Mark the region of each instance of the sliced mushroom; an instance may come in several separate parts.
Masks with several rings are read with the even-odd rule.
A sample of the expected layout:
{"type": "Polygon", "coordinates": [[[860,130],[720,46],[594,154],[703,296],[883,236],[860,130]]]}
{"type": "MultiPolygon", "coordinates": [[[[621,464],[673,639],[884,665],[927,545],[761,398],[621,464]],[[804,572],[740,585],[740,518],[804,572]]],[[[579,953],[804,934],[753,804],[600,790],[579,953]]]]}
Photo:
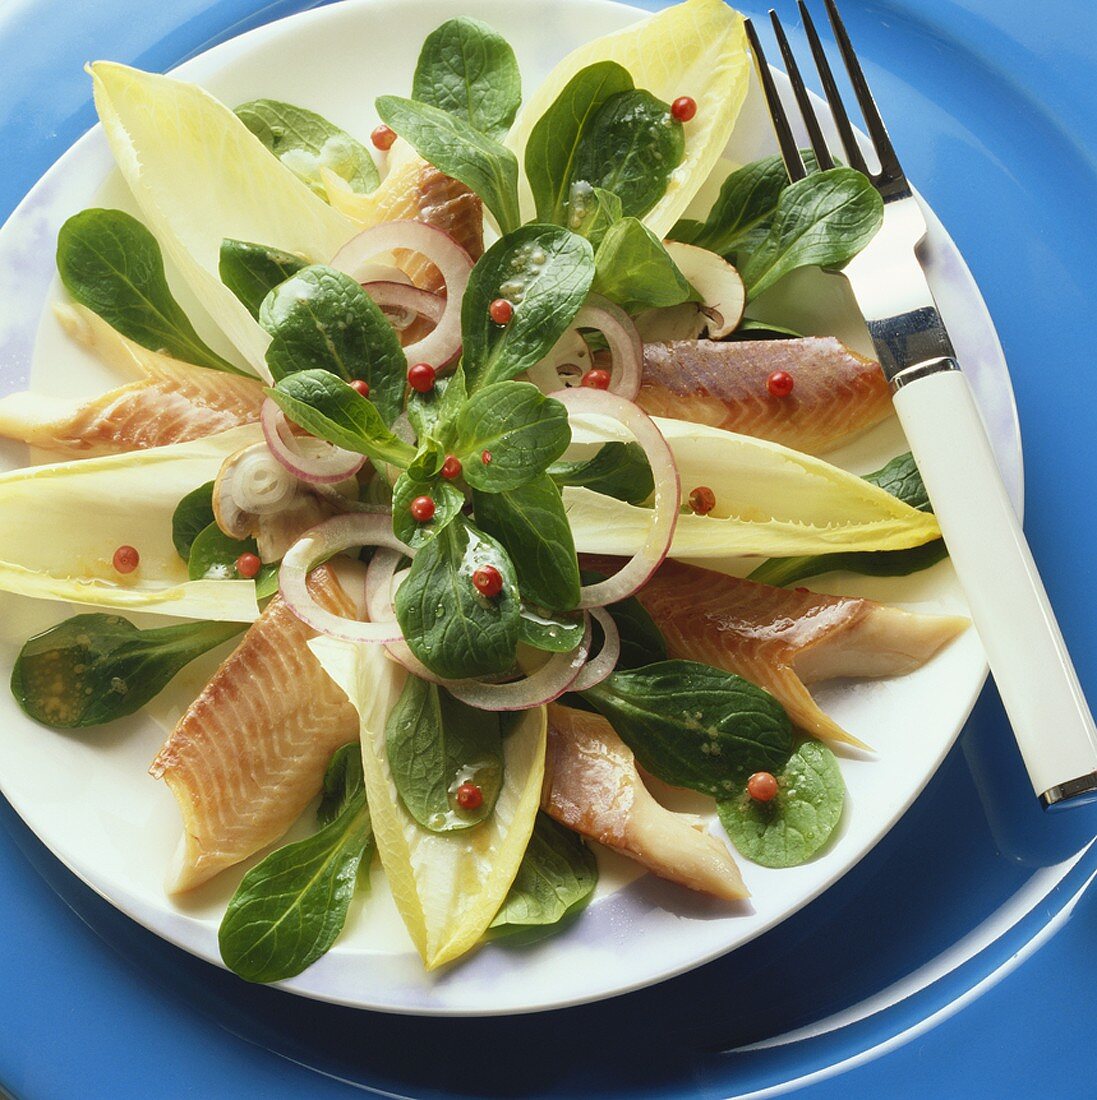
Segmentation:
{"type": "Polygon", "coordinates": [[[665,246],[681,272],[700,294],[702,299],[701,312],[706,318],[710,339],[720,339],[730,334],[740,322],[746,302],[745,287],[736,269],[719,255],[694,245],[668,241],[665,246]]]}

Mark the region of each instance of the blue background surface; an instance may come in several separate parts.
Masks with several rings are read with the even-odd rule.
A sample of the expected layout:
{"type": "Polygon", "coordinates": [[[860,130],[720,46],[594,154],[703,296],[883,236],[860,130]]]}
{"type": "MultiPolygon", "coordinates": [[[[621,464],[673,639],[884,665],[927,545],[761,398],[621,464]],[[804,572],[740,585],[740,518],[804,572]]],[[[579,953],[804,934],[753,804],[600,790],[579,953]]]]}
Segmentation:
{"type": "MultiPolygon", "coordinates": [[[[1097,1061],[1097,896],[1087,891],[1057,934],[1014,970],[1011,962],[1063,914],[1097,867],[1091,851],[1039,905],[965,963],[904,1000],[821,1037],[754,1052],[731,1051],[856,1005],[940,955],[998,912],[1033,874],[1078,852],[1097,832],[1097,806],[1045,817],[1033,799],[992,686],[986,690],[958,746],[900,826],[836,888],[776,930],[724,960],[661,986],[598,1005],[538,1016],[478,1022],[402,1019],[340,1009],[245,985],[143,932],[74,880],[0,801],[0,1083],[23,1098],[347,1096],[352,1083],[406,1096],[731,1096],[782,1084],[868,1054],[853,1069],[806,1086],[812,1099],[857,1096],[1093,1096],[1097,1061]]],[[[1025,442],[1027,530],[1090,698],[1097,698],[1094,493],[1086,469],[1097,434],[1097,406],[1091,380],[1097,276],[1091,253],[1097,237],[1097,5],[1077,0],[843,0],[845,15],[908,170],[958,242],[984,292],[1011,364],[1025,442]]],[[[0,132],[4,136],[0,214],[3,218],[42,173],[93,121],[83,61],[102,56],[163,70],[216,42],[311,4],[246,0],[102,1],[6,0],[0,9],[0,132]]],[[[780,0],[781,11],[794,23],[792,0],[780,0]]]]}

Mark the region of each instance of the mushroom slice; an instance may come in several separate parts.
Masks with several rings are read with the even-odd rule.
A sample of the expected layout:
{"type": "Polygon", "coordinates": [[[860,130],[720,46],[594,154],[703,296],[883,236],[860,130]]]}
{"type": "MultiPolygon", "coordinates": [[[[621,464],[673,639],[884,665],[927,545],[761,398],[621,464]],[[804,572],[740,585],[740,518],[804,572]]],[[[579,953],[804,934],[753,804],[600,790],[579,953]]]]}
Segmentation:
{"type": "Polygon", "coordinates": [[[256,536],[259,531],[259,518],[284,510],[291,506],[302,493],[301,483],[275,459],[264,442],[257,442],[229,456],[222,465],[214,484],[212,506],[218,527],[229,537],[240,539],[256,536]]]}

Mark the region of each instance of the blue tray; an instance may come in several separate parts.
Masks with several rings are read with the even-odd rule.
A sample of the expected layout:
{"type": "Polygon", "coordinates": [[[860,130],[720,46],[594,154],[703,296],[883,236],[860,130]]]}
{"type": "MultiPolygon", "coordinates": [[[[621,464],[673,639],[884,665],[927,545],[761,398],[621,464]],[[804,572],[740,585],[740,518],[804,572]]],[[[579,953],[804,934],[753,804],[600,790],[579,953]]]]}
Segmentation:
{"type": "MultiPolygon", "coordinates": [[[[995,692],[988,687],[954,752],[894,832],[833,890],[770,934],[693,974],[607,1003],[538,1016],[486,1021],[405,1019],[335,1008],[248,985],[163,943],[125,918],[72,878],[0,800],[0,928],[0,1082],[19,1097],[343,1096],[355,1085],[398,1096],[769,1096],[803,1085],[811,1097],[1011,1096],[1039,1089],[1057,1096],[1090,1096],[1097,1059],[1091,1022],[1097,1006],[1097,900],[1084,890],[1097,871],[1097,807],[1045,817],[1033,799],[995,692]]],[[[1097,612],[1093,543],[1097,530],[1087,459],[1097,432],[1097,401],[1088,387],[1097,276],[1091,253],[1097,237],[1097,99],[1097,6],[1086,0],[844,0],[844,12],[910,173],[957,240],[985,294],[1010,360],[1026,446],[1026,526],[1085,685],[1097,685],[1097,653],[1086,632],[1097,612]]],[[[0,219],[93,119],[82,61],[102,55],[162,70],[227,37],[311,5],[300,0],[179,0],[156,6],[133,0],[74,6],[55,0],[10,1],[0,11],[1,134],[0,219]]]]}

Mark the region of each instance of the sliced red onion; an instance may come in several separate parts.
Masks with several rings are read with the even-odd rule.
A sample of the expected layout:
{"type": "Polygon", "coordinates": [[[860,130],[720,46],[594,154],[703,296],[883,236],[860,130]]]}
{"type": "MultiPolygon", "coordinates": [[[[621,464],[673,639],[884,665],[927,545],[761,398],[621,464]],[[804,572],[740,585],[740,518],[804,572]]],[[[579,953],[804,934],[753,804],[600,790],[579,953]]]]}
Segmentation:
{"type": "Polygon", "coordinates": [[[262,406],[260,420],[267,446],[279,463],[299,480],[315,484],[335,484],[353,476],[365,463],[365,456],[337,447],[330,443],[310,437],[299,438],[293,434],[282,411],[274,401],[267,397],[262,406]],[[313,454],[306,453],[305,447],[314,450],[313,454]]]}
{"type": "Polygon", "coordinates": [[[642,587],[658,568],[669,552],[677,522],[681,498],[680,480],[671,449],[652,419],[633,403],[615,394],[586,387],[558,390],[550,395],[563,403],[569,412],[594,414],[616,420],[631,433],[646,453],[653,475],[655,486],[653,517],[645,540],[639,551],[612,577],[581,589],[579,608],[600,607],[626,598],[642,587]]]}
{"type": "Polygon", "coordinates": [[[460,317],[462,301],[473,263],[467,252],[449,235],[436,228],[415,220],[399,220],[380,224],[360,233],[341,248],[332,260],[330,265],[356,279],[373,257],[402,249],[420,253],[439,269],[446,286],[445,309],[430,333],[404,349],[409,363],[425,362],[439,369],[451,363],[461,351],[460,317]]]}
{"type": "Polygon", "coordinates": [[[591,608],[590,615],[598,621],[602,628],[604,637],[601,649],[597,656],[587,662],[569,689],[576,692],[586,690],[602,682],[614,671],[621,653],[620,636],[616,623],[610,614],[602,608],[591,608]]]}
{"type": "Polygon", "coordinates": [[[643,362],[643,344],[637,328],[627,313],[615,304],[599,295],[591,294],[574,319],[570,328],[542,361],[528,372],[529,378],[545,392],[550,392],[566,382],[560,376],[560,368],[571,365],[582,366],[582,374],[591,366],[591,358],[577,330],[587,327],[601,332],[606,341],[611,358],[611,375],[608,391],[632,401],[640,390],[643,362]]]}
{"type": "Polygon", "coordinates": [[[407,282],[389,280],[365,282],[362,288],[380,309],[386,312],[395,328],[402,330],[410,326],[420,315],[435,324],[441,319],[447,301],[443,296],[415,287],[407,282]],[[398,312],[392,316],[392,310],[398,312]]]}
{"type": "Polygon", "coordinates": [[[286,605],[297,618],[317,632],[345,641],[383,644],[401,640],[402,636],[398,623],[393,619],[377,622],[362,622],[341,617],[320,606],[309,591],[307,582],[308,574],[317,564],[348,548],[362,546],[381,546],[412,556],[414,552],[393,535],[391,515],[351,514],[331,518],[311,529],[285,553],[279,573],[279,591],[286,605]]]}

